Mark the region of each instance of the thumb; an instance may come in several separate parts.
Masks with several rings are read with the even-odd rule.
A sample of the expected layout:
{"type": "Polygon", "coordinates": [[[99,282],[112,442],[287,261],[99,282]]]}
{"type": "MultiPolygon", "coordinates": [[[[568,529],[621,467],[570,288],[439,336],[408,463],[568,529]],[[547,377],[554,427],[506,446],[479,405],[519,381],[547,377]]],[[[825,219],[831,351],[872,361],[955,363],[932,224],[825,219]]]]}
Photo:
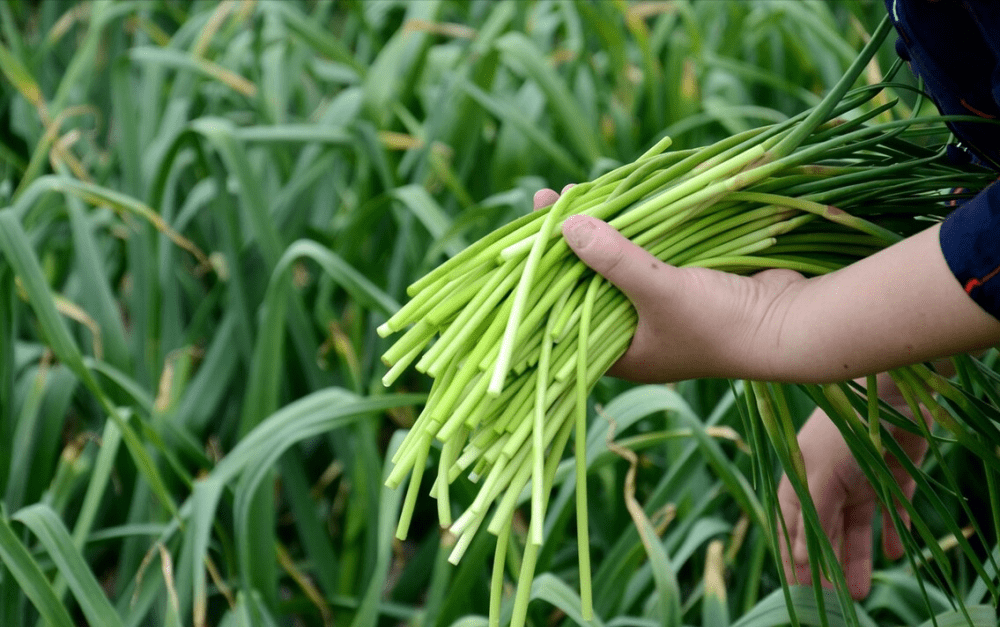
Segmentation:
{"type": "Polygon", "coordinates": [[[570,247],[584,263],[607,279],[622,291],[637,306],[653,284],[662,283],[663,273],[673,271],[672,267],[660,261],[647,251],[630,241],[605,222],[586,215],[573,215],[566,219],[562,226],[563,235],[570,247]]]}

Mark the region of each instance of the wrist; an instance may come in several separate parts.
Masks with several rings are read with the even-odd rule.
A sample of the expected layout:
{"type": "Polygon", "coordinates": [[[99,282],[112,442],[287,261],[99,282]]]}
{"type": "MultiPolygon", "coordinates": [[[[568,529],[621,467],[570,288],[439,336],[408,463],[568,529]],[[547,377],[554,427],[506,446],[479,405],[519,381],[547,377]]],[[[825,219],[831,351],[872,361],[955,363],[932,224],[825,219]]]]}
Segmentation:
{"type": "Polygon", "coordinates": [[[804,345],[799,338],[809,333],[807,321],[801,314],[803,309],[800,304],[803,298],[809,298],[808,293],[816,279],[803,276],[783,270],[771,270],[754,275],[755,279],[763,282],[765,296],[756,300],[756,305],[748,320],[744,353],[751,368],[756,371],[749,378],[760,380],[794,383],[811,383],[805,375],[810,355],[803,349],[804,345]]]}

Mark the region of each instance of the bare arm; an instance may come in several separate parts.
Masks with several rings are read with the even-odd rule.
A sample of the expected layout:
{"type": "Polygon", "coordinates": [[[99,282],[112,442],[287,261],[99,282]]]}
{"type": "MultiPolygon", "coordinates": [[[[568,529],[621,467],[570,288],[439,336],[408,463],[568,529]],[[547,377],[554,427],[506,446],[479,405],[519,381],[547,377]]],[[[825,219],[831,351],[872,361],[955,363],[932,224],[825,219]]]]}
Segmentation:
{"type": "Polygon", "coordinates": [[[770,331],[776,331],[773,369],[775,379],[826,381],[839,380],[988,347],[1000,340],[1000,322],[981,308],[967,295],[946,264],[938,240],[939,224],[881,252],[834,273],[800,282],[799,289],[789,291],[778,310],[783,312],[781,323],[770,331]]]}

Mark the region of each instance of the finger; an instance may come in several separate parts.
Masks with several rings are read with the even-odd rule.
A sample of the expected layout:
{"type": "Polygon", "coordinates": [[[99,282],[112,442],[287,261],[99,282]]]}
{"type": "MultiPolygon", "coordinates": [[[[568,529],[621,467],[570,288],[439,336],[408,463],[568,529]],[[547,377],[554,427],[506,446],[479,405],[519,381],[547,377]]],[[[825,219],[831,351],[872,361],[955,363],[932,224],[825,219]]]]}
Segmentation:
{"type": "Polygon", "coordinates": [[[786,474],[780,482],[778,492],[779,507],[788,530],[788,544],[785,543],[784,538],[780,538],[783,568],[789,584],[810,585],[813,580],[810,566],[808,545],[806,535],[804,517],[802,513],[801,503],[786,474]],[[791,557],[787,556],[789,543],[791,547],[791,557]]]}
{"type": "MultiPolygon", "coordinates": [[[[882,544],[883,552],[887,558],[892,560],[899,559],[905,554],[905,550],[900,532],[886,509],[883,506],[882,544]]],[[[895,501],[895,509],[903,529],[909,530],[911,523],[909,513],[901,502],[895,501]]],[[[911,501],[916,487],[916,482],[908,476],[899,482],[907,502],[911,501]]]]}
{"type": "Polygon", "coordinates": [[[786,476],[782,476],[777,493],[781,518],[777,522],[779,547],[784,573],[790,584],[805,583],[797,578],[797,564],[794,558],[794,546],[801,532],[801,504],[786,476]]]}
{"type": "Polygon", "coordinates": [[[801,510],[796,519],[797,533],[792,545],[793,553],[793,559],[797,565],[808,565],[809,561],[809,555],[807,537],[805,529],[805,522],[801,510]]]}
{"type": "Polygon", "coordinates": [[[598,219],[582,215],[572,215],[563,222],[562,230],[566,241],[581,260],[616,286],[639,308],[651,285],[670,285],[662,279],[675,269],[663,263],[645,250],[631,242],[606,223],[598,219]]]}
{"type": "MultiPolygon", "coordinates": [[[[842,552],[845,529],[845,518],[846,498],[845,487],[843,483],[835,477],[830,477],[823,481],[818,478],[811,478],[808,486],[823,533],[829,540],[840,561],[844,565],[844,556],[842,552]]],[[[805,534],[803,533],[803,544],[805,534]]]]}
{"type": "Polygon", "coordinates": [[[565,185],[560,193],[561,194],[565,193],[571,188],[575,186],[575,183],[570,183],[566,185],[565,185]]]}
{"type": "Polygon", "coordinates": [[[844,525],[845,529],[843,558],[845,578],[852,597],[856,600],[864,599],[869,593],[871,582],[872,560],[872,536],[871,523],[874,516],[875,502],[868,502],[864,504],[846,509],[844,515],[844,525]]]}
{"type": "MultiPolygon", "coordinates": [[[[807,486],[816,509],[822,532],[828,539],[842,567],[846,562],[846,554],[844,550],[844,518],[845,496],[842,484],[833,478],[822,482],[819,477],[811,477],[807,486]]],[[[800,506],[800,512],[797,521],[797,532],[792,546],[794,565],[800,584],[812,584],[812,575],[806,525],[800,506]]],[[[832,588],[831,582],[824,576],[821,583],[824,587],[832,588]]],[[[789,483],[788,490],[793,491],[789,483]]]]}
{"type": "MultiPolygon", "coordinates": [[[[902,538],[899,531],[885,508],[883,508],[882,543],[883,552],[886,557],[891,560],[896,560],[901,558],[905,553],[905,549],[902,538]]],[[[901,506],[896,509],[904,529],[910,529],[910,521],[908,512],[901,506]]]]}
{"type": "Polygon", "coordinates": [[[796,559],[795,545],[804,537],[803,526],[803,519],[801,514],[793,514],[785,524],[787,528],[788,538],[787,544],[781,529],[781,520],[777,521],[779,528],[779,552],[785,577],[789,585],[810,585],[812,581],[812,575],[807,557],[803,559],[796,559]],[[792,547],[792,556],[789,555],[789,543],[792,547]]]}
{"type": "Polygon", "coordinates": [[[792,565],[793,573],[790,579],[789,583],[797,583],[801,585],[811,585],[813,581],[810,565],[804,518],[800,510],[799,514],[795,518],[794,526],[796,531],[792,541],[792,565]]]}
{"type": "Polygon", "coordinates": [[[536,191],[533,197],[533,209],[538,210],[549,206],[555,203],[559,199],[560,194],[551,189],[546,188],[536,191]]]}

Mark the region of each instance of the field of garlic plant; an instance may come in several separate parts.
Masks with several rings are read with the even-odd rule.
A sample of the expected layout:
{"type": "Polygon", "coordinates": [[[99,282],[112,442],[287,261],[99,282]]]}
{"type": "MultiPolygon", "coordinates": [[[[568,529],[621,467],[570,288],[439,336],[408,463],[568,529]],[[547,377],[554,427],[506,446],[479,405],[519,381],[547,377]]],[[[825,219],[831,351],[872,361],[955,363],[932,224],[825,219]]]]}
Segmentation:
{"type": "MultiPolygon", "coordinates": [[[[0,625],[232,625],[481,627],[489,624],[496,537],[481,529],[456,565],[448,561],[456,538],[440,528],[434,498],[417,495],[406,540],[394,538],[406,487],[386,487],[394,455],[427,399],[429,378],[410,369],[385,388],[382,355],[392,343],[376,330],[407,301],[406,287],[489,232],[530,212],[534,190],[590,180],[634,160],[665,135],[676,150],[697,147],[796,115],[814,104],[842,76],[886,12],[881,1],[701,0],[670,1],[494,0],[6,0],[0,8],[0,442],[0,625]]],[[[958,376],[941,396],[929,457],[919,470],[906,558],[891,563],[877,553],[871,595],[854,603],[842,588],[788,586],[774,554],[775,486],[793,451],[781,443],[823,398],[802,387],[715,380],[644,386],[603,378],[589,396],[585,470],[594,618],[581,615],[573,445],[554,475],[527,600],[527,622],[533,626],[587,624],[595,627],[841,625],[997,625],[1000,398],[994,352],[957,359],[958,376]],[[753,398],[780,398],[772,416],[753,398]]],[[[528,533],[526,500],[513,517],[495,621],[510,623],[528,533]]],[[[879,118],[904,117],[928,108],[905,69],[871,107],[900,100],[879,118]]],[[[869,429],[841,421],[872,482],[889,496],[892,479],[872,451],[869,429]]],[[[876,83],[896,59],[889,37],[857,84],[876,83]]],[[[478,485],[462,477],[450,487],[456,516],[475,499],[478,485]]],[[[424,462],[433,477],[439,457],[435,449],[424,462]]],[[[837,570],[817,548],[817,565],[837,570]]]]}

